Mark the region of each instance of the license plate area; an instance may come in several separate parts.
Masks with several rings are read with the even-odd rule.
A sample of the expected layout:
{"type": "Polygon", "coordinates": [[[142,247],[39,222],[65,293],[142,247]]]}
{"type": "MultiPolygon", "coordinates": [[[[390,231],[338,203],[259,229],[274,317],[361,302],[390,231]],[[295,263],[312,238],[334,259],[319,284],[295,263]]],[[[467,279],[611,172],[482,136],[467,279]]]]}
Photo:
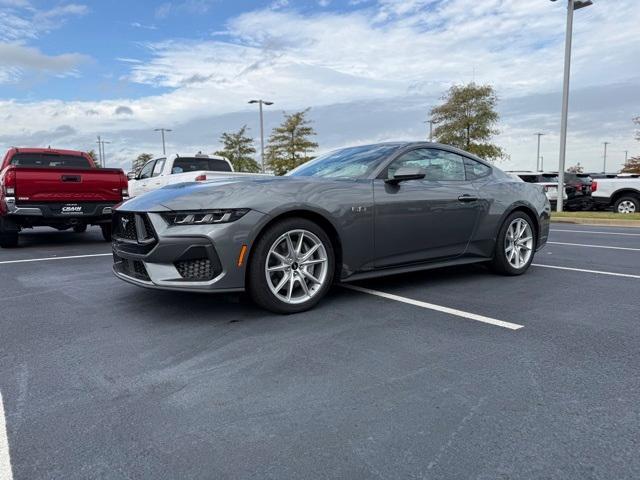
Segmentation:
{"type": "Polygon", "coordinates": [[[84,214],[83,207],[82,205],[74,204],[64,204],[61,208],[60,213],[63,215],[82,215],[84,214]]]}

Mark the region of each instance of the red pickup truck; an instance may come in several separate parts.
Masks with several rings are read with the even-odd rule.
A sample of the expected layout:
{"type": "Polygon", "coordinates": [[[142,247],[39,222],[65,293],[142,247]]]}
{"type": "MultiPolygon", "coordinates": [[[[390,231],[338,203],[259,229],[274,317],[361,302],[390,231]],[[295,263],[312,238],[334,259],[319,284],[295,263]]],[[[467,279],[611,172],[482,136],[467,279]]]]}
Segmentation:
{"type": "Polygon", "coordinates": [[[122,170],[97,168],[92,159],[86,152],[42,148],[10,148],[0,165],[0,247],[6,248],[18,246],[18,234],[22,229],[40,226],[49,226],[61,230],[73,229],[77,233],[85,232],[87,225],[100,225],[105,241],[111,241],[111,208],[129,197],[127,178],[122,170]]]}

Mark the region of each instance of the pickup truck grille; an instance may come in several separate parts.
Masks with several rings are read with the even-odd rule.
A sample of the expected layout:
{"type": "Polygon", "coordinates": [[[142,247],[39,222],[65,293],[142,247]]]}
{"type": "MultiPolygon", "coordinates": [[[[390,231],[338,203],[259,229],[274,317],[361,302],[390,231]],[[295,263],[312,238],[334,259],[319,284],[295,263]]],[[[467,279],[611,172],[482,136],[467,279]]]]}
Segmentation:
{"type": "Polygon", "coordinates": [[[124,250],[130,253],[146,254],[153,249],[157,241],[152,224],[147,214],[122,212],[113,212],[112,223],[112,228],[113,240],[124,250]]]}

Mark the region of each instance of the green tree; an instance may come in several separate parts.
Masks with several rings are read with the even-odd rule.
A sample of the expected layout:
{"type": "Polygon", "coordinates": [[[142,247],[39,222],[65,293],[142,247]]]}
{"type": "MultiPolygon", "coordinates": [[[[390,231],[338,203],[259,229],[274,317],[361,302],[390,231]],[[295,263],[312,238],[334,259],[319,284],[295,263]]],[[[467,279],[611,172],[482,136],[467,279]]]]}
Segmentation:
{"type": "Polygon", "coordinates": [[[311,122],[305,117],[309,109],[291,114],[284,114],[284,119],[281,125],[273,130],[269,139],[267,149],[267,164],[272,171],[277,175],[282,175],[315,157],[309,155],[319,145],[309,138],[317,134],[310,125],[311,122]]]}
{"type": "MultiPolygon", "coordinates": [[[[640,174],[640,156],[635,156],[637,157],[632,157],[627,160],[621,172],[622,173],[636,173],[640,174]]],[[[640,116],[633,118],[633,122],[640,127],[640,116]]],[[[640,129],[636,131],[636,139],[640,142],[640,129]]]]}
{"type": "Polygon", "coordinates": [[[260,171],[260,167],[252,156],[257,152],[253,145],[253,139],[245,135],[247,128],[245,124],[241,129],[236,132],[228,133],[222,133],[220,140],[223,144],[223,149],[216,152],[214,154],[227,158],[232,164],[235,171],[255,173],[260,171]]]}
{"type": "Polygon", "coordinates": [[[132,165],[132,169],[131,171],[136,173],[137,174],[144,165],[146,163],[153,158],[153,155],[148,153],[141,153],[137,158],[133,160],[132,165]]]}
{"type": "Polygon", "coordinates": [[[584,173],[584,169],[582,165],[578,162],[577,164],[573,166],[569,166],[566,171],[570,173],[584,173]]]}
{"type": "Polygon", "coordinates": [[[98,168],[102,168],[102,166],[94,150],[92,149],[87,152],[87,153],[92,159],[94,163],[98,168]]]}
{"type": "Polygon", "coordinates": [[[488,85],[478,85],[472,82],[466,85],[452,86],[442,98],[443,103],[431,110],[431,117],[436,125],[434,136],[438,142],[454,146],[475,154],[482,158],[493,161],[507,157],[502,148],[490,142],[492,137],[500,132],[496,127],[499,117],[496,108],[498,98],[492,86],[488,85]]]}

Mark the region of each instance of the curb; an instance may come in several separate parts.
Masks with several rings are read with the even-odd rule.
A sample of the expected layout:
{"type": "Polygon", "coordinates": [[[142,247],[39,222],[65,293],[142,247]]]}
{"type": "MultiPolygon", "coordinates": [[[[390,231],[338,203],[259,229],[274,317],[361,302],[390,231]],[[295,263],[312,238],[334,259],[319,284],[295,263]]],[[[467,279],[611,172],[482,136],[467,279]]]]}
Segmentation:
{"type": "Polygon", "coordinates": [[[608,219],[590,219],[566,217],[560,218],[551,218],[551,223],[562,223],[583,225],[600,226],[631,227],[629,228],[640,228],[640,221],[632,220],[625,221],[608,219]]]}

